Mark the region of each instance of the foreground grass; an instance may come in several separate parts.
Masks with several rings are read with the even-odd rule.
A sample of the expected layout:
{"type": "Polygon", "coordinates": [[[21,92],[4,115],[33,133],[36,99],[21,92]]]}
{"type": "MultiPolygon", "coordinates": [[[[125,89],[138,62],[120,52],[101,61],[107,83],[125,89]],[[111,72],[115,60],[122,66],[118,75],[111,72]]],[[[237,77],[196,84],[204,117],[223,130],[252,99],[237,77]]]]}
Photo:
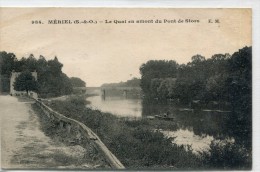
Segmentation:
{"type": "Polygon", "coordinates": [[[185,150],[185,148],[172,143],[172,140],[165,138],[162,133],[156,131],[156,129],[177,129],[177,124],[170,121],[144,119],[138,120],[127,120],[123,118],[119,118],[109,113],[104,113],[97,110],[93,110],[85,106],[87,101],[83,98],[72,97],[65,101],[53,101],[49,104],[52,108],[68,117],[73,118],[84,123],[99,135],[99,136],[105,144],[119,159],[128,169],[176,169],[180,170],[199,169],[251,169],[251,162],[246,160],[250,156],[245,150],[233,145],[224,146],[220,144],[211,143],[212,152],[207,153],[204,152],[199,155],[192,154],[192,150],[185,150]]]}
{"type": "Polygon", "coordinates": [[[100,169],[98,168],[106,169],[110,168],[103,158],[95,149],[86,139],[80,139],[80,140],[76,138],[76,130],[72,126],[70,133],[66,132],[66,128],[61,128],[58,123],[52,121],[38,108],[36,104],[33,104],[32,107],[36,114],[38,115],[41,129],[45,135],[51,138],[55,143],[65,145],[64,149],[59,151],[55,151],[52,155],[53,163],[52,167],[66,167],[70,166],[75,169],[100,169]],[[74,152],[63,152],[67,149],[65,147],[69,148],[74,150],[74,152]]]}

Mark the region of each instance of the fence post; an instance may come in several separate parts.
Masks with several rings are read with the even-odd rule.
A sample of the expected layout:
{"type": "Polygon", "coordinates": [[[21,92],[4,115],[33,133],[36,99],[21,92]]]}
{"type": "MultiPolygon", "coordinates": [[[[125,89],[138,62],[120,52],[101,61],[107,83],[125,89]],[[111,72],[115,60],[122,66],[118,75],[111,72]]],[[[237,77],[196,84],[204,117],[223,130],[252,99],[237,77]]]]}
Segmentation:
{"type": "Polygon", "coordinates": [[[64,116],[61,114],[57,113],[51,109],[42,102],[40,101],[35,101],[38,103],[36,103],[45,114],[47,116],[51,119],[51,121],[58,125],[61,129],[65,127],[68,133],[72,132],[71,131],[71,127],[73,126],[73,130],[74,132],[74,127],[75,125],[76,135],[76,139],[80,145],[82,141],[82,138],[87,138],[90,143],[91,146],[92,144],[92,149],[94,148],[103,155],[106,160],[110,165],[112,168],[119,169],[123,169],[125,168],[121,162],[116,158],[93,131],[82,123],[73,119],[68,118],[64,116]]]}
{"type": "Polygon", "coordinates": [[[70,133],[71,129],[71,124],[70,123],[66,123],[66,128],[68,133],[70,133]]]}
{"type": "Polygon", "coordinates": [[[60,128],[62,129],[64,125],[63,121],[60,121],[59,124],[60,128]]]}

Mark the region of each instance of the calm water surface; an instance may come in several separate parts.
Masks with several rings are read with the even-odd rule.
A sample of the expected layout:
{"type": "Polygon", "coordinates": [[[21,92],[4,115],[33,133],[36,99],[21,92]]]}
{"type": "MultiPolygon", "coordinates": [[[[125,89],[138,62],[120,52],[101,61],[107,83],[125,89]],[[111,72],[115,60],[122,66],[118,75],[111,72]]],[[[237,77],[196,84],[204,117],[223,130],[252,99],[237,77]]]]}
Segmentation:
{"type": "Polygon", "coordinates": [[[194,152],[195,153],[204,150],[208,150],[210,144],[212,140],[229,140],[233,142],[232,137],[229,136],[228,132],[226,116],[228,114],[222,113],[221,114],[214,112],[198,112],[194,113],[190,112],[183,112],[177,111],[175,105],[149,104],[145,104],[139,99],[127,99],[120,97],[107,97],[104,99],[100,96],[93,96],[86,99],[92,103],[89,106],[94,109],[98,109],[104,112],[108,112],[121,117],[130,117],[139,118],[147,116],[151,116],[161,114],[169,111],[171,115],[174,116],[179,128],[175,131],[161,131],[166,137],[170,137],[175,138],[174,143],[181,145],[190,145],[194,152]]]}
{"type": "Polygon", "coordinates": [[[93,96],[86,99],[92,103],[89,106],[93,108],[94,109],[98,109],[104,112],[108,112],[118,116],[125,117],[142,117],[142,103],[140,99],[127,99],[119,97],[106,97],[106,99],[104,99],[100,96],[93,96]]]}

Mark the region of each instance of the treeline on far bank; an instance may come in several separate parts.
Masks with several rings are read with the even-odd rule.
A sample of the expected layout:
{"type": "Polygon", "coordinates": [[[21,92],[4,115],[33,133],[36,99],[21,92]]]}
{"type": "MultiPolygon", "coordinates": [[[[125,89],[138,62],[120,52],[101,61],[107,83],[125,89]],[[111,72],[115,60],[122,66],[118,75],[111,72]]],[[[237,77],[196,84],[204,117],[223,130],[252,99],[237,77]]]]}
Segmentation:
{"type": "Polygon", "coordinates": [[[46,60],[45,57],[41,56],[37,59],[31,54],[26,58],[24,57],[19,60],[14,53],[8,53],[4,51],[0,52],[1,82],[0,91],[10,93],[10,79],[12,71],[19,72],[31,71],[30,72],[37,71],[37,77],[38,87],[37,92],[39,96],[43,98],[50,97],[55,97],[63,95],[68,95],[73,93],[73,87],[85,87],[86,83],[79,78],[75,77],[70,78],[64,73],[62,71],[63,64],[59,62],[57,56],[50,60],[46,60]]]}
{"type": "Polygon", "coordinates": [[[228,116],[230,129],[236,137],[236,143],[237,143],[246,147],[250,150],[252,145],[252,47],[244,47],[231,55],[227,54],[216,54],[208,59],[200,55],[196,55],[192,57],[192,61],[186,64],[181,64],[181,65],[174,61],[156,60],[149,61],[140,67],[141,79],[141,86],[144,96],[144,101],[154,102],[154,100],[158,102],[167,102],[170,100],[178,102],[183,105],[187,105],[193,102],[199,102],[200,106],[204,106],[208,103],[213,101],[219,103],[229,103],[231,112],[228,116]]]}
{"type": "Polygon", "coordinates": [[[181,103],[185,103],[187,104],[194,100],[199,100],[204,102],[215,101],[222,101],[231,102],[242,97],[251,95],[252,81],[252,47],[244,47],[236,52],[232,55],[226,54],[216,54],[208,59],[200,55],[196,55],[191,58],[191,62],[184,64],[179,64],[172,60],[168,61],[164,60],[151,60],[144,64],[140,67],[141,79],[141,87],[146,98],[153,99],[158,99],[162,101],[173,99],[178,99],[181,103]]]}
{"type": "Polygon", "coordinates": [[[140,79],[139,79],[135,77],[131,79],[126,81],[127,82],[122,82],[122,81],[118,83],[105,83],[100,86],[104,88],[108,87],[112,88],[121,87],[140,87],[140,79]]]}

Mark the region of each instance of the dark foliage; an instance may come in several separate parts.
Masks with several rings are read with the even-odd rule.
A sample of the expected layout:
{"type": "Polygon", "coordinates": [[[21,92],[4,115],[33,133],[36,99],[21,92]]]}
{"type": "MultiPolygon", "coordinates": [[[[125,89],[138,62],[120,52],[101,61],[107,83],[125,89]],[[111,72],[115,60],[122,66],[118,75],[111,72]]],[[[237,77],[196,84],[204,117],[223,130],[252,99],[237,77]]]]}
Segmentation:
{"type": "Polygon", "coordinates": [[[35,78],[34,78],[29,70],[25,70],[27,71],[22,72],[16,79],[14,83],[14,89],[18,91],[26,91],[27,94],[27,96],[29,91],[38,91],[38,83],[35,78]]]}
{"type": "Polygon", "coordinates": [[[79,78],[75,77],[71,77],[70,79],[73,87],[86,87],[86,83],[84,81],[79,78]]]}
{"type": "Polygon", "coordinates": [[[250,170],[252,167],[252,154],[248,152],[245,148],[235,144],[228,142],[213,141],[210,146],[210,151],[207,153],[202,153],[201,155],[204,162],[203,162],[207,168],[217,170],[217,169],[222,170],[240,169],[241,170],[250,170]]]}
{"type": "Polygon", "coordinates": [[[11,53],[4,52],[0,52],[0,80],[1,78],[0,85],[0,91],[5,92],[9,92],[10,90],[10,76],[16,61],[17,61],[15,54],[11,53]]]}
{"type": "Polygon", "coordinates": [[[39,87],[38,88],[38,92],[39,96],[44,98],[47,97],[54,97],[63,95],[67,95],[72,93],[72,83],[71,79],[66,76],[62,71],[63,64],[59,62],[57,57],[51,60],[46,60],[44,56],[40,56],[37,60],[32,54],[27,58],[22,57],[19,61],[13,53],[8,53],[4,52],[0,52],[1,72],[1,88],[0,86],[2,92],[10,92],[10,76],[12,71],[19,72],[23,72],[27,70],[31,72],[37,71],[39,87]]]}
{"type": "Polygon", "coordinates": [[[141,87],[145,96],[150,98],[159,98],[155,96],[157,96],[159,91],[156,89],[160,87],[160,83],[158,83],[158,80],[155,81],[154,79],[161,79],[161,83],[164,79],[169,78],[176,78],[177,76],[177,70],[179,65],[174,61],[170,61],[160,60],[159,61],[151,60],[144,64],[140,67],[141,79],[141,87]],[[153,93],[156,92],[155,94],[153,93]],[[153,84],[152,82],[153,80],[153,84]]]}
{"type": "MultiPolygon", "coordinates": [[[[185,65],[173,65],[168,61],[149,61],[140,67],[140,72],[142,76],[141,81],[141,85],[144,95],[144,102],[149,102],[153,101],[166,103],[170,100],[178,100],[179,104],[189,106],[195,109],[195,104],[192,104],[195,100],[200,102],[197,107],[204,107],[209,108],[210,102],[216,102],[219,106],[227,104],[231,113],[227,114],[226,119],[225,127],[229,135],[235,138],[234,148],[228,145],[224,148],[228,151],[219,153],[220,154],[229,154],[228,149],[232,152],[239,150],[244,150],[247,155],[251,155],[252,149],[252,47],[244,47],[236,52],[231,56],[227,54],[219,54],[213,55],[209,60],[200,55],[193,56],[192,61],[185,65]]],[[[246,167],[248,166],[247,162],[243,161],[244,157],[236,157],[235,162],[228,167],[224,161],[227,161],[226,157],[220,157],[223,159],[215,166],[229,168],[239,167],[242,163],[246,167]]],[[[239,156],[239,151],[233,155],[235,156],[239,156]]],[[[218,156],[213,154],[212,157],[218,156]]]]}

